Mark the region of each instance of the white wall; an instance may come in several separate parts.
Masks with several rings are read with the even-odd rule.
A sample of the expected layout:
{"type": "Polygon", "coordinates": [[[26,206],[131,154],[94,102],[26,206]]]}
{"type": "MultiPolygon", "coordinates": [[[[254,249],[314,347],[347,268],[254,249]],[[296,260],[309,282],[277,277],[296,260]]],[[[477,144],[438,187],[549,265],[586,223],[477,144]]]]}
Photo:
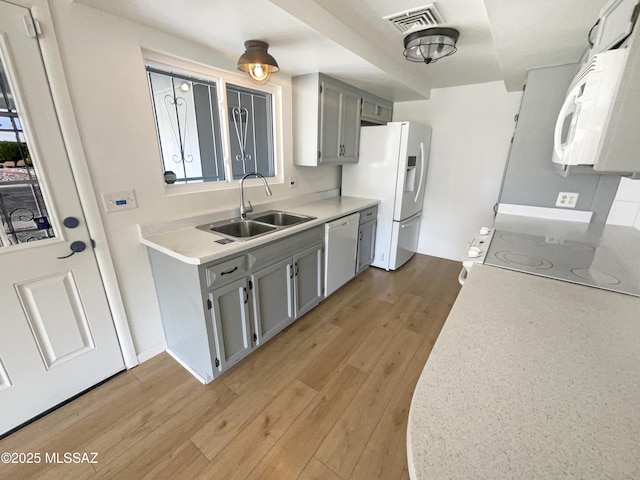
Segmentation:
{"type": "Polygon", "coordinates": [[[640,230],[640,180],[633,180],[626,178],[622,178],[620,182],[616,196],[614,200],[606,223],[611,225],[632,226],[640,230]]]}
{"type": "MultiPolygon", "coordinates": [[[[163,347],[164,341],[161,320],[146,250],[138,241],[136,224],[216,210],[224,210],[238,207],[237,186],[229,190],[173,195],[165,194],[152,111],[141,47],[231,71],[235,71],[235,60],[221,56],[209,47],[200,46],[159,31],[121,19],[69,1],[52,1],[50,6],[75,115],[96,194],[135,189],[138,203],[138,209],[102,215],[137,353],[143,358],[163,347]]],[[[299,175],[299,187],[293,191],[285,184],[273,185],[273,200],[337,188],[341,182],[338,167],[300,168],[293,166],[291,140],[292,123],[291,110],[291,82],[287,77],[275,75],[273,80],[283,88],[284,176],[299,175]]],[[[255,205],[262,201],[262,189],[250,187],[246,193],[255,205]]],[[[51,26],[44,24],[44,35],[51,26]]],[[[244,48],[238,45],[238,56],[244,48]]]]}
{"type": "Polygon", "coordinates": [[[481,226],[491,226],[493,219],[493,206],[497,201],[511,138],[515,128],[514,117],[519,108],[522,92],[507,93],[502,82],[487,83],[432,90],[430,100],[396,103],[394,107],[394,121],[408,120],[427,124],[433,127],[430,158],[418,251],[424,254],[456,260],[460,259],[468,242],[481,226]]]}

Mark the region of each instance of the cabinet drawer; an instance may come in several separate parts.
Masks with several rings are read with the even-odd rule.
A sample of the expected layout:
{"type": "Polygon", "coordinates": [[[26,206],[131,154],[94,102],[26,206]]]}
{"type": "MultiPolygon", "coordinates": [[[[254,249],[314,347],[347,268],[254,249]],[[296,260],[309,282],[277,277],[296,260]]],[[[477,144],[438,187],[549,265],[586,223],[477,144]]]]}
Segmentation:
{"type": "Polygon", "coordinates": [[[247,267],[246,255],[241,255],[206,268],[206,277],[208,289],[214,286],[220,286],[246,275],[247,267]]]}
{"type": "Polygon", "coordinates": [[[378,219],[377,218],[377,212],[378,206],[374,206],[362,211],[360,214],[360,222],[359,220],[360,225],[370,221],[378,219]]]}

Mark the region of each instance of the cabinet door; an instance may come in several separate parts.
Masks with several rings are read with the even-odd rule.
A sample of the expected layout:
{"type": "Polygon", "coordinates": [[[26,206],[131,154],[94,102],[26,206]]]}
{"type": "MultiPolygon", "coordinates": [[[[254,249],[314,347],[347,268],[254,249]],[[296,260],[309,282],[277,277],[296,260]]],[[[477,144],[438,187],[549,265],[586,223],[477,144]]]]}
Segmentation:
{"type": "Polygon", "coordinates": [[[220,372],[224,370],[248,354],[252,348],[250,325],[249,294],[246,277],[235,282],[212,291],[209,295],[214,329],[217,357],[213,362],[220,372]]]}
{"type": "Polygon", "coordinates": [[[293,267],[291,259],[287,259],[263,269],[251,276],[252,301],[255,325],[256,341],[260,344],[272,337],[292,322],[294,318],[293,299],[293,267]]]}
{"type": "Polygon", "coordinates": [[[359,230],[358,252],[357,258],[356,275],[365,269],[373,262],[375,253],[375,244],[376,222],[372,221],[360,225],[359,230]]]}
{"type": "Polygon", "coordinates": [[[294,278],[295,317],[298,318],[318,304],[323,298],[323,248],[322,244],[318,244],[298,254],[293,256],[294,278]]]}
{"type": "Polygon", "coordinates": [[[376,110],[376,114],[379,121],[384,124],[392,121],[392,106],[382,105],[377,105],[376,110]]]}
{"type": "Polygon", "coordinates": [[[360,118],[361,120],[361,96],[352,92],[342,91],[341,114],[341,158],[340,163],[357,163],[359,154],[360,118]]]}
{"type": "Polygon", "coordinates": [[[361,120],[377,124],[384,124],[390,122],[392,118],[392,104],[381,103],[369,98],[364,97],[362,101],[361,120]]]}
{"type": "Polygon", "coordinates": [[[342,151],[340,136],[341,94],[341,90],[338,88],[326,82],[321,82],[320,109],[320,130],[319,134],[320,138],[319,142],[321,154],[318,162],[325,163],[337,163],[341,161],[340,155],[342,151]]]}

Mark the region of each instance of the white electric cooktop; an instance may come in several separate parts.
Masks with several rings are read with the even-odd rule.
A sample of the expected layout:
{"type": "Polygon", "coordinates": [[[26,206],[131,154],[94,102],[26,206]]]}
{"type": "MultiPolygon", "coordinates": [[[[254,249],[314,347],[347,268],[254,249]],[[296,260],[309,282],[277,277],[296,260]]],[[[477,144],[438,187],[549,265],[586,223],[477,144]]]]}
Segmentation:
{"type": "Polygon", "coordinates": [[[489,265],[533,274],[636,296],[640,296],[640,285],[635,284],[634,277],[627,272],[628,267],[618,262],[608,249],[599,245],[585,242],[559,239],[498,229],[494,233],[483,263],[489,265]]]}

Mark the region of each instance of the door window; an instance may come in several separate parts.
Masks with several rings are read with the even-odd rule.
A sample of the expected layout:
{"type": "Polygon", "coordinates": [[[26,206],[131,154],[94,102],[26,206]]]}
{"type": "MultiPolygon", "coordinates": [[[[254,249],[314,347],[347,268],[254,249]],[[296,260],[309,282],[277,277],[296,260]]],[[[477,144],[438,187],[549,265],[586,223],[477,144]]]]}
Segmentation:
{"type": "Polygon", "coordinates": [[[54,237],[55,233],[50,223],[46,204],[29,151],[15,97],[9,84],[2,58],[0,58],[0,217],[2,224],[0,231],[0,248],[54,237]]]}

